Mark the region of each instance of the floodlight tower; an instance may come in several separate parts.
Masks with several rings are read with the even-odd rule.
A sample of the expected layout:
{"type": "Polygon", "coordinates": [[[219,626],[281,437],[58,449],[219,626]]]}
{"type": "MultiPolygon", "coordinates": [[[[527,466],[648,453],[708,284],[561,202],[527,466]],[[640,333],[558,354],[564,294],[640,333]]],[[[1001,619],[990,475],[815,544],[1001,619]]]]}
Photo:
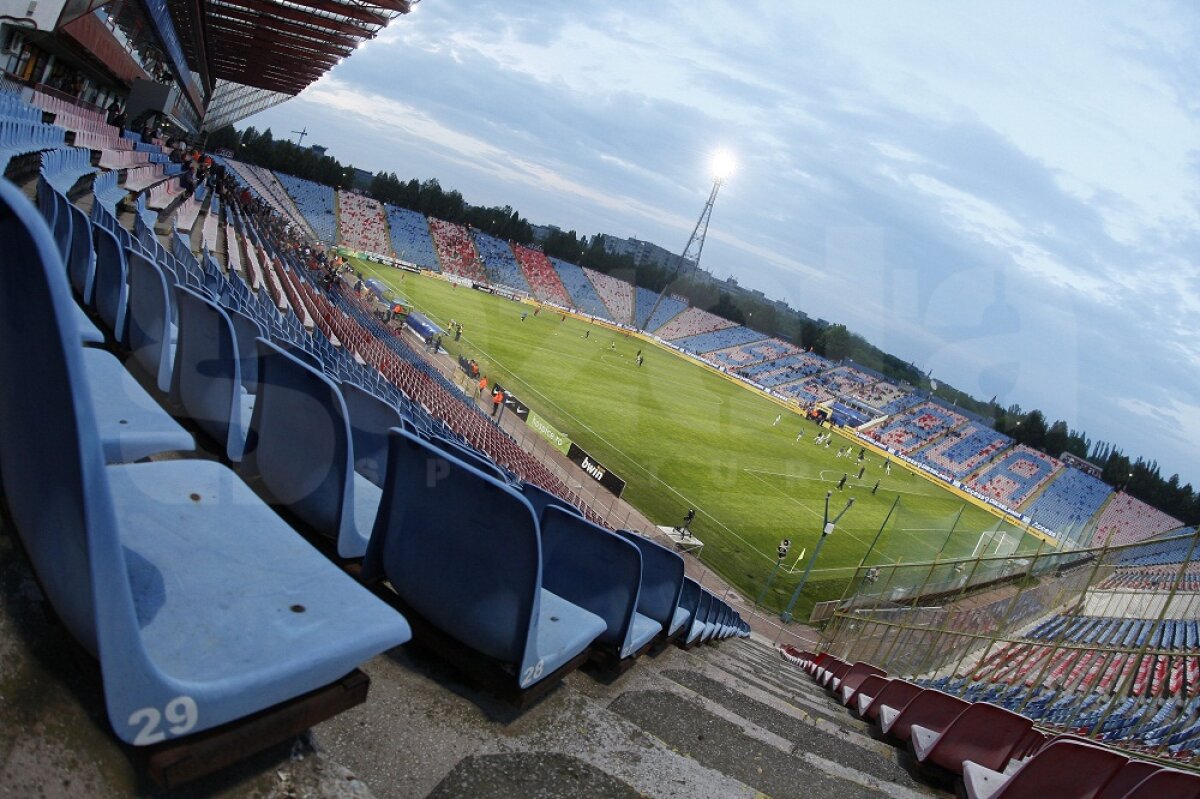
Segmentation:
{"type": "Polygon", "coordinates": [[[734,161],[731,154],[723,150],[715,152],[711,164],[711,171],[714,181],[709,197],[685,247],[676,260],[674,269],[647,316],[647,321],[652,317],[661,303],[668,289],[679,277],[690,254],[694,253],[690,259],[698,268],[713,208],[720,188],[733,171],[734,161]]]}

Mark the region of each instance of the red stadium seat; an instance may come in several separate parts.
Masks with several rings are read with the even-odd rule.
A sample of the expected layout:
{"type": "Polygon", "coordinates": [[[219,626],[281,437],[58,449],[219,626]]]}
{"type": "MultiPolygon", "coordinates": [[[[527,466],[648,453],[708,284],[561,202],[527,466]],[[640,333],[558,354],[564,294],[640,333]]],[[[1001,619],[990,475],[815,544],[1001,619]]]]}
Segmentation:
{"type": "Polygon", "coordinates": [[[1015,772],[1011,777],[969,761],[963,764],[963,786],[968,799],[1090,799],[1095,799],[1102,787],[1129,761],[1124,755],[1106,748],[1076,741],[1065,740],[1053,742],[1015,772]]]}
{"type": "Polygon", "coordinates": [[[911,736],[911,730],[914,724],[937,733],[944,731],[971,703],[946,693],[935,690],[926,690],[910,701],[901,711],[881,708],[880,717],[882,731],[894,738],[907,742],[911,736]]]}
{"type": "Polygon", "coordinates": [[[911,740],[914,753],[920,763],[939,767],[956,774],[961,774],[963,761],[970,761],[993,770],[1002,770],[1033,724],[1030,719],[990,703],[976,702],[962,711],[941,734],[915,723],[911,729],[911,740]]]}

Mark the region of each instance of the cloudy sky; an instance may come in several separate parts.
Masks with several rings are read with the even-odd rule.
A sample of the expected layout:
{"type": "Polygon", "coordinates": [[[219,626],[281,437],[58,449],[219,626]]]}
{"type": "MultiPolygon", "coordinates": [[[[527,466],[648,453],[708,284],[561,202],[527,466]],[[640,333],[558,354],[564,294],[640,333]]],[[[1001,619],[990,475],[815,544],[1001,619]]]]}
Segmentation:
{"type": "Polygon", "coordinates": [[[1200,343],[1192,327],[1200,321],[1200,93],[1200,7],[1190,3],[981,3],[641,2],[427,0],[294,100],[246,121],[285,137],[302,128],[343,162],[456,187],[473,204],[511,205],[536,223],[647,239],[681,250],[712,186],[707,164],[719,146],[734,151],[739,165],[716,204],[702,265],[722,278],[730,275],[816,317],[844,323],[876,344],[982,399],[1038,408],[1132,454],[1157,459],[1165,475],[1200,482],[1200,343]]]}

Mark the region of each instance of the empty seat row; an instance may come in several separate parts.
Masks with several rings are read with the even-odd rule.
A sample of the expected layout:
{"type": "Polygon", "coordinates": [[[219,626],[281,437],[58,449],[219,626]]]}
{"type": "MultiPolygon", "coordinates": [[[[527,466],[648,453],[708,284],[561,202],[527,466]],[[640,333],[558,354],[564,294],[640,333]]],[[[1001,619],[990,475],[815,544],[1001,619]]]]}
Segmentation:
{"type": "Polygon", "coordinates": [[[1048,735],[1034,729],[1031,719],[986,702],[973,702],[899,678],[890,678],[885,672],[864,662],[848,663],[826,653],[805,652],[786,645],[779,650],[783,658],[805,670],[856,715],[877,726],[879,733],[892,743],[906,746],[915,758],[918,772],[936,784],[957,783],[961,794],[974,799],[1055,797],[1059,799],[1151,799],[1200,796],[1200,776],[1143,760],[1133,759],[1122,753],[1073,735],[1048,735]]]}

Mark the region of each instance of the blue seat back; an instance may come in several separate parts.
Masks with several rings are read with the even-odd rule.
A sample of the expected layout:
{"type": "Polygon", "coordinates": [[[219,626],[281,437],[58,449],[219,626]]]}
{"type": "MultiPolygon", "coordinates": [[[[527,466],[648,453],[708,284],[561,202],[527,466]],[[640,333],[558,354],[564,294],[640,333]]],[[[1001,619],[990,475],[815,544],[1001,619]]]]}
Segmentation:
{"type": "Polygon", "coordinates": [[[543,552],[543,584],[546,589],[601,617],[607,625],[607,630],[597,638],[598,642],[623,648],[629,635],[639,596],[642,567],[640,552],[633,544],[566,509],[552,505],[545,509],[541,518],[541,528],[543,552]]]}
{"type": "Polygon", "coordinates": [[[669,629],[680,600],[683,585],[685,565],[680,555],[643,536],[628,530],[617,530],[618,534],[633,543],[639,550],[642,557],[642,577],[637,611],[660,623],[664,631],[669,629]]]}
{"type": "Polygon", "coordinates": [[[241,382],[246,391],[256,395],[258,388],[258,360],[257,339],[266,335],[261,325],[251,317],[237,310],[225,308],[234,330],[241,372],[241,382]]]}
{"type": "Polygon", "coordinates": [[[90,306],[93,300],[93,287],[95,268],[95,257],[91,225],[85,213],[72,203],[68,203],[67,211],[72,218],[72,234],[68,270],[71,287],[84,303],[90,306]]]}
{"type": "Polygon", "coordinates": [[[134,248],[126,252],[129,271],[128,323],[127,344],[135,361],[153,379],[160,392],[167,392],[171,386],[172,363],[174,354],[171,349],[171,296],[173,289],[157,264],[134,248]]]}
{"type": "Polygon", "coordinates": [[[242,418],[240,402],[240,369],[233,327],[228,317],[219,306],[193,291],[180,287],[176,291],[179,318],[178,337],[171,389],[172,398],[195,423],[225,449],[226,457],[235,462],[242,458],[246,442],[248,420],[242,418]]]}
{"type": "Polygon", "coordinates": [[[11,183],[0,179],[0,326],[0,469],[6,500],[16,528],[49,601],[71,634],[94,655],[100,638],[134,650],[138,645],[128,625],[133,621],[133,605],[104,469],[104,459],[83,377],[79,333],[70,311],[71,300],[63,265],[48,229],[33,207],[11,183]]]}
{"type": "Polygon", "coordinates": [[[701,587],[696,612],[693,618],[693,623],[688,638],[690,639],[697,634],[701,635],[705,632],[706,626],[711,621],[710,616],[713,598],[711,593],[701,587]]]}
{"type": "Polygon", "coordinates": [[[54,209],[53,232],[55,242],[59,253],[65,263],[69,255],[74,222],[66,206],[70,204],[66,197],[53,189],[49,189],[49,200],[52,204],[54,209]]]}
{"type": "Polygon", "coordinates": [[[685,634],[690,627],[690,622],[697,616],[701,592],[701,589],[698,583],[690,578],[685,577],[683,583],[679,604],[680,607],[688,611],[690,615],[689,624],[689,628],[685,629],[685,634]]]}
{"type": "Polygon", "coordinates": [[[101,319],[117,342],[124,342],[128,295],[127,270],[124,249],[117,237],[102,224],[93,223],[92,227],[96,256],[96,263],[94,287],[94,306],[101,319]]]}
{"type": "Polygon", "coordinates": [[[389,434],[389,449],[382,501],[363,565],[363,577],[370,579],[386,576],[402,599],[423,617],[449,635],[490,657],[519,665],[534,648],[543,570],[537,520],[527,501],[511,487],[449,453],[404,430],[394,429],[389,434]]]}
{"type": "Polygon", "coordinates": [[[522,485],[522,492],[532,505],[539,518],[546,507],[553,505],[567,509],[582,515],[577,508],[552,493],[533,483],[525,482],[522,485]]]}
{"type": "Polygon", "coordinates": [[[352,383],[345,383],[340,387],[349,414],[354,454],[354,469],[376,485],[382,486],[385,475],[388,444],[388,430],[404,425],[400,412],[395,406],[363,388],[352,383]]]}
{"type": "Polygon", "coordinates": [[[336,540],[340,539],[343,524],[353,524],[352,510],[353,492],[352,444],[348,416],[340,390],[328,377],[274,344],[260,338],[258,342],[259,360],[259,379],[244,470],[248,476],[257,477],[268,493],[315,530],[336,540]],[[297,435],[297,424],[304,434],[297,435]]]}

